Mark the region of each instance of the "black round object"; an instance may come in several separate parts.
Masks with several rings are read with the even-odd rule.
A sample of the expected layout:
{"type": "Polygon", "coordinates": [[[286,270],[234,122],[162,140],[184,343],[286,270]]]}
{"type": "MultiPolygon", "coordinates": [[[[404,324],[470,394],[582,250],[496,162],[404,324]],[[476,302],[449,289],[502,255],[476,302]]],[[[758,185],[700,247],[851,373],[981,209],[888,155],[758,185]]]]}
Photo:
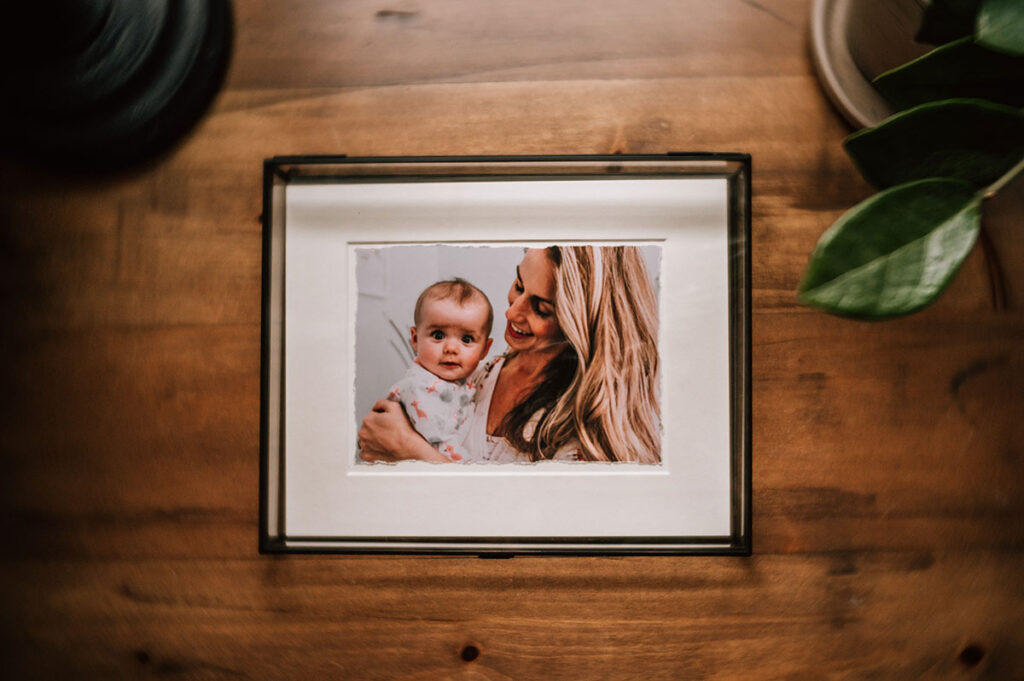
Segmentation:
{"type": "Polygon", "coordinates": [[[50,165],[86,168],[117,168],[141,161],[167,148],[198,121],[222,83],[230,57],[233,32],[230,0],[52,0],[46,4],[29,1],[15,11],[0,35],[0,54],[9,68],[0,74],[6,105],[0,109],[0,129],[7,151],[50,165]]]}

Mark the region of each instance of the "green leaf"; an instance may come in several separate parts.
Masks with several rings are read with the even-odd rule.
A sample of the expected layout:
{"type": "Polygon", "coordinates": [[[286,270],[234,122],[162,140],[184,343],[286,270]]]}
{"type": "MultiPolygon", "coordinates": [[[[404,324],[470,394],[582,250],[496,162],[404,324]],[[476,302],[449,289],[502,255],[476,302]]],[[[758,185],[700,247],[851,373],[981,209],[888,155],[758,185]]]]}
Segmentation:
{"type": "Polygon", "coordinates": [[[981,0],[932,0],[924,8],[919,29],[915,37],[915,41],[938,45],[972,34],[974,30],[975,20],[981,0]]]}
{"type": "Polygon", "coordinates": [[[1024,3],[1020,0],[983,0],[977,18],[975,36],[978,43],[990,49],[1016,56],[1024,56],[1024,3]]]}
{"type": "Polygon", "coordinates": [[[875,127],[862,130],[850,135],[844,142],[844,147],[865,178],[876,187],[885,188],[929,177],[945,177],[963,180],[980,189],[994,182],[1024,157],[1024,113],[1017,109],[981,100],[955,99],[926,103],[888,118],[875,127]]]}
{"type": "Polygon", "coordinates": [[[933,178],[898,186],[877,194],[851,209],[823,234],[812,254],[798,291],[800,301],[835,314],[879,318],[909,314],[931,303],[950,281],[972,248],[980,227],[980,197],[969,184],[954,180],[933,178]]]}
{"type": "Polygon", "coordinates": [[[904,65],[880,75],[874,81],[876,89],[897,109],[904,109],[929,101],[957,98],[981,98],[1013,106],[1024,105],[1024,58],[1014,57],[980,47],[968,37],[944,45],[904,65]]]}

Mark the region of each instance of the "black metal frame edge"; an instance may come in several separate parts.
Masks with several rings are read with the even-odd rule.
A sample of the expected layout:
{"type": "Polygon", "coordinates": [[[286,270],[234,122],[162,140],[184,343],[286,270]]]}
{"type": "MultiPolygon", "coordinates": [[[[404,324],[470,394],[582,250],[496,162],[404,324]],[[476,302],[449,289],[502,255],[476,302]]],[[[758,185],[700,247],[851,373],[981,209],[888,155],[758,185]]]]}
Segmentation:
{"type": "Polygon", "coordinates": [[[431,549],[389,548],[380,546],[369,548],[341,547],[302,547],[290,546],[284,541],[268,543],[260,553],[272,555],[347,555],[434,556],[468,557],[482,559],[505,559],[522,556],[577,557],[644,557],[657,556],[668,557],[691,556],[719,557],[724,556],[744,557],[752,555],[743,548],[725,547],[719,549],[639,548],[626,549],[619,551],[610,550],[594,551],[553,547],[549,548],[524,548],[520,547],[510,551],[481,549],[468,547],[461,549],[431,549]]]}
{"type": "Polygon", "coordinates": [[[676,159],[720,161],[732,161],[750,164],[750,154],[737,152],[668,152],[663,154],[562,154],[540,155],[474,155],[438,156],[434,155],[412,156],[349,156],[345,154],[331,155],[286,155],[276,156],[264,160],[277,166],[300,164],[322,164],[409,163],[457,163],[468,162],[487,163],[520,162],[583,161],[634,161],[676,159]]]}
{"type": "Polygon", "coordinates": [[[744,407],[746,427],[744,447],[745,470],[744,491],[746,508],[745,515],[746,530],[744,534],[746,555],[753,555],[753,434],[752,383],[753,374],[752,351],[753,344],[752,307],[752,224],[753,196],[752,177],[753,173],[752,157],[748,154],[743,162],[745,177],[745,216],[744,227],[746,283],[744,295],[745,299],[745,322],[747,326],[744,346],[746,375],[744,407]]]}
{"type": "Polygon", "coordinates": [[[269,536],[269,449],[269,416],[270,340],[271,270],[270,266],[273,220],[272,208],[273,180],[276,167],[272,160],[268,159],[263,162],[263,189],[261,221],[262,225],[261,290],[261,358],[260,381],[260,445],[259,498],[258,502],[259,514],[259,537],[258,550],[263,553],[274,550],[275,540],[269,536]]]}
{"type": "MultiPolygon", "coordinates": [[[[261,289],[261,332],[259,553],[266,554],[466,556],[484,558],[509,558],[519,555],[535,555],[592,557],[609,556],[751,556],[753,551],[752,532],[752,301],[751,288],[752,158],[750,154],[737,152],[669,152],[662,154],[598,154],[415,156],[282,155],[264,159],[262,228],[263,246],[261,289]],[[745,425],[742,443],[743,476],[742,481],[743,529],[721,538],[726,540],[713,549],[669,547],[670,543],[687,544],[719,542],[719,538],[651,538],[629,537],[630,544],[665,543],[667,548],[627,548],[615,550],[616,543],[606,541],[623,538],[486,538],[483,543],[509,543],[511,550],[473,548],[468,545],[479,538],[289,538],[269,536],[268,409],[270,330],[269,312],[273,177],[287,181],[291,178],[281,167],[288,165],[319,165],[385,163],[483,163],[583,161],[599,162],[668,160],[737,161],[741,166],[741,171],[728,175],[730,185],[740,179],[743,185],[743,266],[744,270],[743,317],[744,396],[741,417],[745,425]],[[296,541],[332,543],[346,540],[381,544],[373,548],[348,548],[343,546],[299,547],[289,544],[296,541]],[[450,549],[387,547],[388,541],[464,544],[468,546],[450,549]],[[601,550],[558,549],[558,545],[568,543],[601,546],[601,550]],[[515,548],[514,544],[553,544],[550,548],[515,548]]],[[[730,214],[736,193],[730,191],[730,214]]]]}
{"type": "Polygon", "coordinates": [[[743,181],[743,237],[744,245],[743,260],[744,276],[743,299],[743,334],[744,340],[742,348],[744,374],[743,381],[743,413],[742,417],[744,424],[743,439],[741,443],[743,463],[743,514],[744,532],[740,533],[741,546],[747,556],[753,554],[752,518],[752,443],[752,370],[752,253],[752,157],[746,153],[742,163],[741,178],[733,177],[731,181],[743,181]]]}

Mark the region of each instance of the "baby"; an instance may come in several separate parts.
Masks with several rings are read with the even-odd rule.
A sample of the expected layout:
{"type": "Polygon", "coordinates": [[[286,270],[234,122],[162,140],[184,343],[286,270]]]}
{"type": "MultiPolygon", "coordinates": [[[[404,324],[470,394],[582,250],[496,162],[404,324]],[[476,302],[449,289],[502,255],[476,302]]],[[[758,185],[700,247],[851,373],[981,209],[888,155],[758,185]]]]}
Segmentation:
{"type": "Polygon", "coordinates": [[[390,389],[388,398],[402,404],[414,428],[433,446],[452,461],[461,461],[468,455],[462,445],[464,434],[459,431],[472,412],[472,402],[476,387],[468,378],[490,349],[493,340],[490,336],[493,319],[493,310],[485,294],[467,281],[456,278],[438,282],[428,287],[420,294],[414,309],[414,325],[410,328],[411,344],[416,355],[414,362],[403,378],[390,389]]]}

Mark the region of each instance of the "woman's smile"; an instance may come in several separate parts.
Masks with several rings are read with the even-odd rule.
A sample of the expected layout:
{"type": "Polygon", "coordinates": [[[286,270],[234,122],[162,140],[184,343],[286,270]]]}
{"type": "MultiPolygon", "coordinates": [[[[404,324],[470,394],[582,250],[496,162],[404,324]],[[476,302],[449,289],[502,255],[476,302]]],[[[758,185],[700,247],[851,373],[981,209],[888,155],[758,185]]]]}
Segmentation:
{"type": "Polygon", "coordinates": [[[513,323],[514,322],[509,321],[508,326],[508,331],[513,337],[520,338],[526,338],[534,335],[528,330],[520,327],[513,323]]]}

